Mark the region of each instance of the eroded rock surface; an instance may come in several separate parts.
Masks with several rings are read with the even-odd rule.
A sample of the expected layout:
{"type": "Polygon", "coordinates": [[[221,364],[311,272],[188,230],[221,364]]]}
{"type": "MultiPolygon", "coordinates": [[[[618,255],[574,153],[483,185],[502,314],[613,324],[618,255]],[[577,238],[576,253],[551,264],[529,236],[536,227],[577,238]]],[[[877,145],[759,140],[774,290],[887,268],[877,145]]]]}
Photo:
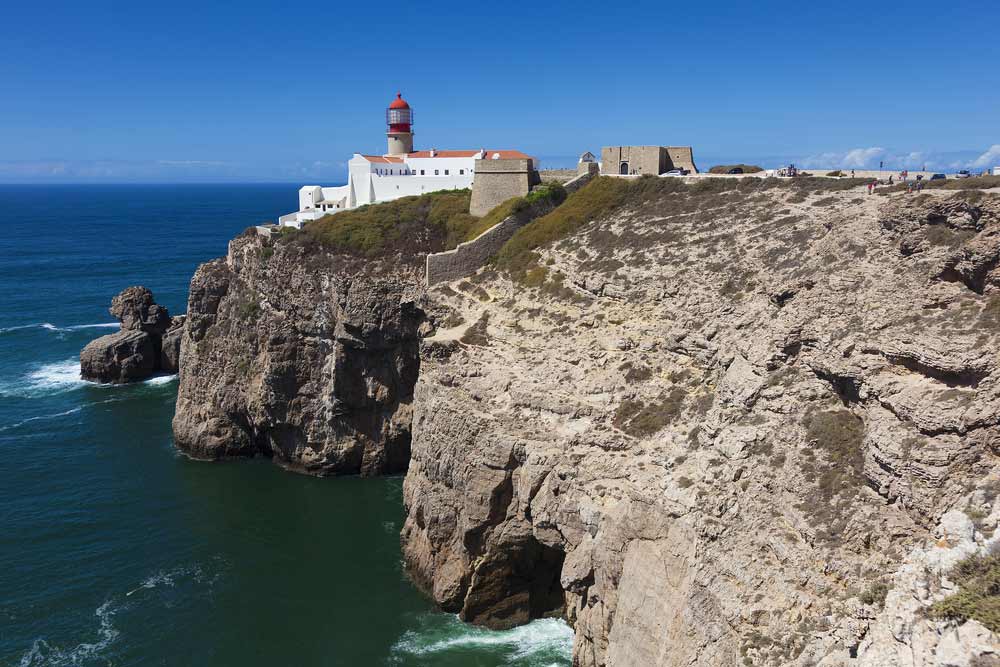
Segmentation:
{"type": "Polygon", "coordinates": [[[377,474],[404,471],[409,459],[412,390],[419,370],[418,344],[424,316],[419,303],[422,277],[415,263],[380,267],[378,262],[361,263],[297,245],[276,243],[250,232],[231,241],[227,257],[201,265],[191,282],[186,326],[180,335],[180,380],[173,429],[176,446],[195,458],[216,459],[238,456],[266,456],[291,469],[318,475],[345,473],[377,474]]]}
{"type": "Polygon", "coordinates": [[[166,308],[155,303],[152,292],[145,287],[135,286],[126,289],[113,298],[109,313],[120,321],[121,328],[119,332],[103,336],[90,342],[80,353],[82,379],[104,383],[126,383],[145,379],[160,371],[176,372],[178,352],[177,344],[179,331],[183,327],[184,317],[171,318],[166,308]],[[164,349],[164,340],[168,348],[164,349]]]}
{"type": "Polygon", "coordinates": [[[1000,272],[997,268],[1000,204],[990,193],[863,196],[856,190],[812,193],[739,187],[723,194],[673,193],[588,225],[537,258],[549,277],[529,290],[491,272],[429,292],[437,332],[425,341],[414,400],[412,458],[405,484],[404,552],[409,571],[440,605],[467,620],[501,628],[546,614],[563,614],[575,628],[574,660],[577,665],[980,666],[1000,657],[998,637],[974,621],[958,624],[928,619],[925,609],[949,592],[945,572],[960,554],[986,548],[996,524],[1000,427],[1000,272]],[[966,515],[992,517],[973,527],[966,515]]]}

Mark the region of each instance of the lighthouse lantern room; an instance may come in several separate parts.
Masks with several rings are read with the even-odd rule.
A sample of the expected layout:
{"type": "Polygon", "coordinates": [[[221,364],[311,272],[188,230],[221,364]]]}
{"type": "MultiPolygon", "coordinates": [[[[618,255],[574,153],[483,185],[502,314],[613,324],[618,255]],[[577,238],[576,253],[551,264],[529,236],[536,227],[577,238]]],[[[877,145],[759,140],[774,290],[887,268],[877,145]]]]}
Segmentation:
{"type": "Polygon", "coordinates": [[[396,99],[392,101],[386,111],[387,137],[387,155],[403,155],[413,152],[413,134],[412,130],[413,114],[409,104],[401,97],[401,93],[397,92],[396,99]]]}

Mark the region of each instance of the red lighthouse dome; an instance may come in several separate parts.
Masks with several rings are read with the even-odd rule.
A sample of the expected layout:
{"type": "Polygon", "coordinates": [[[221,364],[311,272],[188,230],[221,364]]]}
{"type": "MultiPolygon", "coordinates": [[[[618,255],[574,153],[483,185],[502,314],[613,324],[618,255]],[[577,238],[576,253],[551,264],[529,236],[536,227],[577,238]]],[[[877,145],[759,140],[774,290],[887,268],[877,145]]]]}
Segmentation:
{"type": "Polygon", "coordinates": [[[396,99],[392,101],[386,111],[386,120],[388,128],[388,133],[410,133],[413,120],[413,114],[409,104],[401,97],[401,93],[397,93],[396,99]]]}

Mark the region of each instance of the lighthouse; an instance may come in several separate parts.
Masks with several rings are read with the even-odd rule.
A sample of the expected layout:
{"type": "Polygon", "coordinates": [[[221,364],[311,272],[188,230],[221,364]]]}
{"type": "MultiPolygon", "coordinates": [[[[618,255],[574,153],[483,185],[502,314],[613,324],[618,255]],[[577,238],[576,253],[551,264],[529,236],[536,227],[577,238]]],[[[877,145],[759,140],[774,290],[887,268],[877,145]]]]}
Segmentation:
{"type": "Polygon", "coordinates": [[[396,99],[392,101],[386,111],[387,137],[387,156],[405,155],[413,152],[413,134],[412,129],[413,115],[409,104],[401,97],[401,93],[397,92],[396,99]]]}

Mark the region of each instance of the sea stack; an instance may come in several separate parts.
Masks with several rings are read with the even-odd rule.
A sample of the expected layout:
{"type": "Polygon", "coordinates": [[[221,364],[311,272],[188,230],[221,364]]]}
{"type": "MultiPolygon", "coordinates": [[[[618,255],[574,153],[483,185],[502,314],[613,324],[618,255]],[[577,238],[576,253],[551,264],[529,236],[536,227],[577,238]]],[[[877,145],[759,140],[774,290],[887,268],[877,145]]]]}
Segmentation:
{"type": "Polygon", "coordinates": [[[171,318],[166,308],[155,303],[152,292],[143,286],[133,286],[124,290],[113,299],[109,312],[121,323],[121,330],[90,342],[81,352],[81,374],[83,379],[102,383],[125,383],[143,380],[158,372],[177,372],[179,361],[180,335],[185,316],[171,318]]]}

